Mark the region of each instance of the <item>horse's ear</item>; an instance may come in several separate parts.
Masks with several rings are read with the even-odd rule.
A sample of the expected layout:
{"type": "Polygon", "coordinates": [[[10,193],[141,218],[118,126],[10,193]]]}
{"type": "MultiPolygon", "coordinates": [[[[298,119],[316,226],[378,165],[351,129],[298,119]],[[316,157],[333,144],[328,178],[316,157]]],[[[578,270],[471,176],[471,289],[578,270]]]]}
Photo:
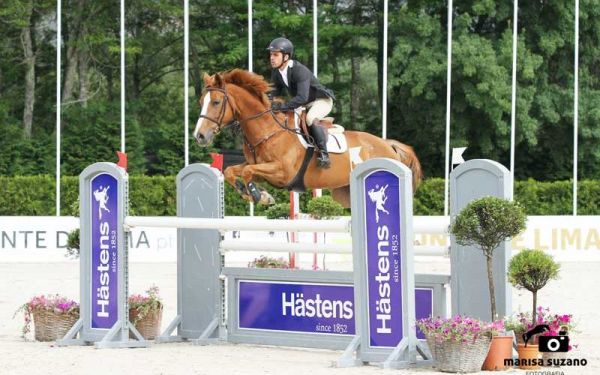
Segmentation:
{"type": "Polygon", "coordinates": [[[218,73],[217,72],[214,76],[214,86],[217,87],[221,88],[223,85],[223,81],[221,75],[218,73]]]}
{"type": "Polygon", "coordinates": [[[203,78],[205,86],[211,86],[213,82],[213,77],[209,76],[207,73],[204,73],[203,78]]]}

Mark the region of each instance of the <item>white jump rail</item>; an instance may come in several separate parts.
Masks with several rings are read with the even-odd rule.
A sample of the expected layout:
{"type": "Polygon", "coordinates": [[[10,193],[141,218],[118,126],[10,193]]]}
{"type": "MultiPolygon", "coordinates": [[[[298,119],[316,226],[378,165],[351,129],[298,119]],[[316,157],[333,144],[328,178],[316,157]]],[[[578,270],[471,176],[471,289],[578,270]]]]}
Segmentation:
{"type": "MultiPolygon", "coordinates": [[[[318,243],[285,243],[262,241],[250,241],[239,239],[221,240],[220,249],[221,253],[234,252],[275,252],[314,253],[341,254],[352,254],[352,243],[337,244],[333,243],[328,244],[318,243]]],[[[448,251],[447,247],[441,246],[414,246],[414,256],[444,256],[448,255],[448,251]]]]}
{"type": "Polygon", "coordinates": [[[448,234],[448,229],[450,225],[450,216],[413,216],[413,232],[415,235],[424,233],[431,234],[448,234]]]}
{"type": "MultiPolygon", "coordinates": [[[[309,232],[327,232],[350,233],[351,222],[349,218],[343,218],[328,220],[320,220],[300,219],[294,220],[268,219],[260,217],[228,217],[221,219],[150,216],[127,216],[124,223],[126,228],[141,227],[179,228],[194,229],[216,229],[222,231],[236,231],[240,230],[255,231],[286,231],[309,232]]],[[[413,233],[446,234],[451,219],[447,216],[415,216],[413,223],[413,233]]]]}
{"type": "MultiPolygon", "coordinates": [[[[222,219],[170,217],[157,217],[127,216],[124,222],[125,228],[143,227],[179,228],[190,229],[215,229],[223,232],[236,230],[257,231],[271,231],[322,232],[349,233],[351,226],[350,218],[342,218],[330,220],[320,220],[304,219],[290,220],[268,219],[261,217],[227,217],[222,219]]],[[[352,254],[352,244],[279,243],[275,242],[237,240],[223,240],[220,247],[222,253],[234,251],[259,252],[326,253],[333,254],[352,254]]],[[[450,220],[448,216],[414,216],[414,233],[446,234],[450,220]]],[[[442,246],[414,246],[415,256],[448,256],[448,248],[442,246]]]]}
{"type": "Polygon", "coordinates": [[[174,228],[197,229],[214,229],[222,231],[244,230],[251,231],[286,231],[309,232],[327,232],[346,233],[350,232],[350,219],[346,218],[330,220],[289,220],[269,219],[252,217],[244,218],[225,218],[221,219],[203,218],[163,217],[145,217],[127,216],[124,221],[125,227],[151,227],[174,228]]]}

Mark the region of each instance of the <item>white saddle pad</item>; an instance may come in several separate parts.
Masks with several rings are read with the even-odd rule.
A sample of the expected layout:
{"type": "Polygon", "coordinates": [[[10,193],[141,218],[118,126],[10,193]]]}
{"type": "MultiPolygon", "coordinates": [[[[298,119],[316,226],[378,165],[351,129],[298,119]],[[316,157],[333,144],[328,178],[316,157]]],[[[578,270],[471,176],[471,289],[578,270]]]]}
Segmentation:
{"type": "MultiPolygon", "coordinates": [[[[330,128],[327,144],[327,151],[331,153],[344,153],[348,150],[348,146],[346,138],[343,132],[343,127],[334,124],[334,128],[330,128]],[[341,127],[342,131],[339,131],[341,127]]],[[[308,144],[304,138],[301,134],[297,134],[298,139],[304,148],[313,147],[312,145],[308,144]]],[[[295,112],[294,120],[294,127],[299,130],[299,116],[297,112],[295,112]]]]}

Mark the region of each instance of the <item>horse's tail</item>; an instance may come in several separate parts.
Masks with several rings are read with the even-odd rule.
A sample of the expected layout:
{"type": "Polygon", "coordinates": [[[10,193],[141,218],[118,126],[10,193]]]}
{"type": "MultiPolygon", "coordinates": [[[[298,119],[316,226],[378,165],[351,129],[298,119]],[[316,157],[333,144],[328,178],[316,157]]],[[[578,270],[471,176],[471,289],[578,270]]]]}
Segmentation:
{"type": "Polygon", "coordinates": [[[386,139],[386,142],[393,148],[397,155],[397,159],[411,169],[413,176],[413,193],[415,192],[421,181],[423,177],[423,175],[420,162],[417,157],[412,147],[395,140],[386,139]]]}

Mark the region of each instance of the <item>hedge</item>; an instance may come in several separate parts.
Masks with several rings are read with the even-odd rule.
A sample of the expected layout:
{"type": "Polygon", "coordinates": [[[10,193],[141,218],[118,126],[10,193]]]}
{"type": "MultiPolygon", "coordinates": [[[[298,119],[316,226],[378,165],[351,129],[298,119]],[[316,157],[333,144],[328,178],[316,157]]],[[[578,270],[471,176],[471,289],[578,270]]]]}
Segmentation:
{"type": "MultiPolygon", "coordinates": [[[[5,216],[17,215],[22,216],[50,216],[55,214],[55,179],[52,175],[36,176],[0,177],[0,215],[5,216]]],[[[135,176],[130,176],[130,214],[144,216],[173,216],[176,212],[175,176],[135,176]]],[[[572,181],[542,182],[531,180],[517,181],[515,185],[515,199],[522,204],[528,215],[568,215],[572,213],[572,181]]],[[[413,205],[415,215],[443,215],[443,202],[444,181],[440,178],[431,178],[425,180],[416,192],[413,205]]],[[[600,215],[600,180],[587,180],[578,182],[578,215],[600,215]]],[[[61,177],[61,215],[78,216],[78,177],[61,177]]],[[[226,183],[226,215],[248,215],[248,204],[226,183]]],[[[267,187],[278,203],[287,202],[289,195],[288,191],[267,187]]],[[[312,194],[301,194],[300,203],[302,213],[306,211],[306,206],[312,194]]],[[[255,215],[263,215],[266,209],[261,205],[255,205],[255,215]]]]}

